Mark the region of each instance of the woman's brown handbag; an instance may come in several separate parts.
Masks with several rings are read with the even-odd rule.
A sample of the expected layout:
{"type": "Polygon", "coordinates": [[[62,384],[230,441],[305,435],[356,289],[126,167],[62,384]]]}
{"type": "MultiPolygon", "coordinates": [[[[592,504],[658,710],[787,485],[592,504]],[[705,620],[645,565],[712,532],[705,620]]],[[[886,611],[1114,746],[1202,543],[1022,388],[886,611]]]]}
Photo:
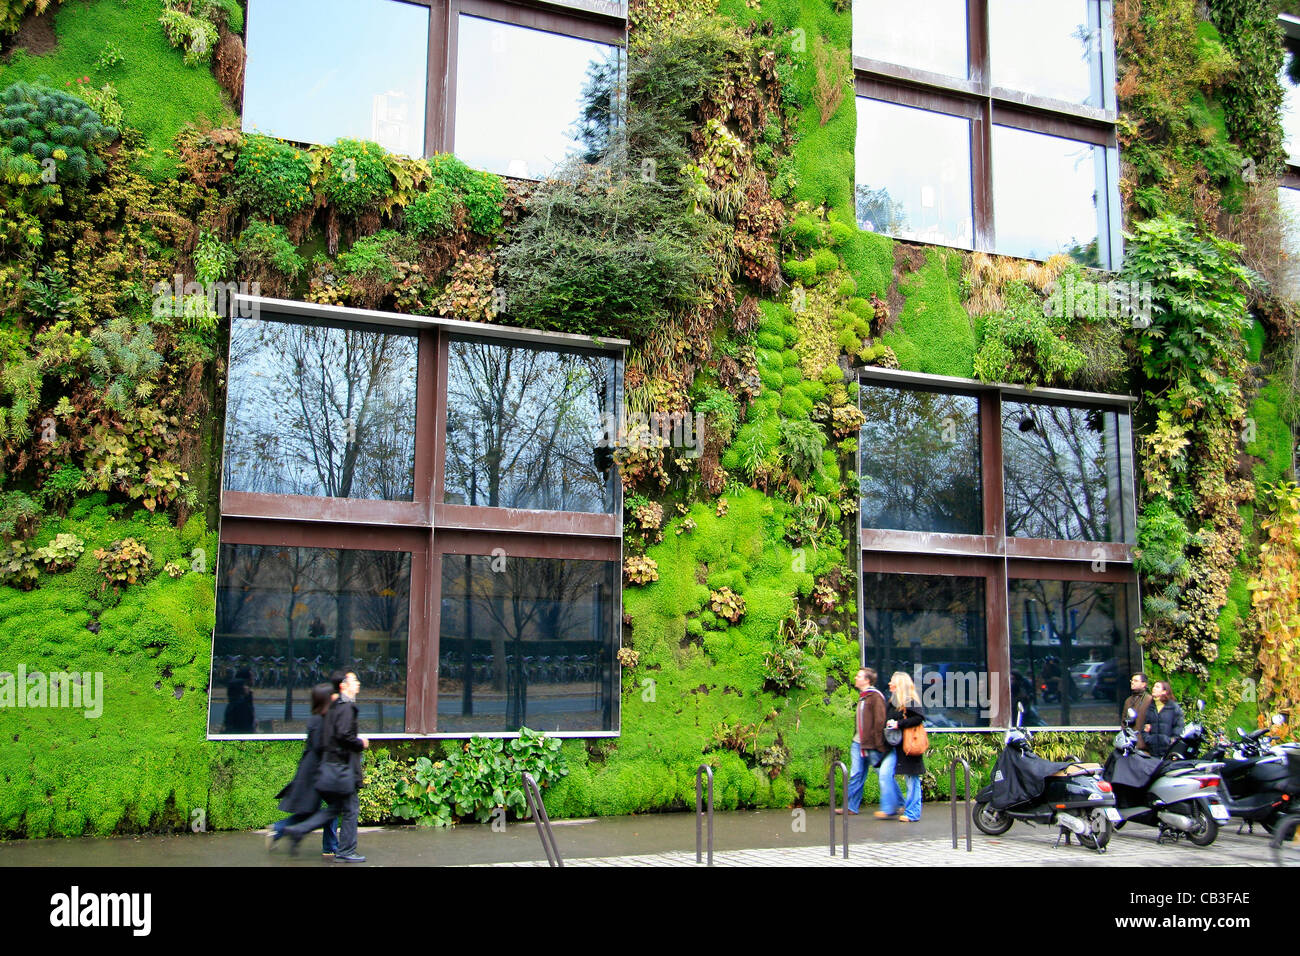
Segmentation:
{"type": "MultiPolygon", "coordinates": [[[[907,728],[903,731],[903,739],[902,746],[904,754],[910,756],[920,756],[927,752],[929,746],[928,733],[922,724],[907,728]]],[[[902,712],[906,718],[907,711],[905,707],[902,712]]]]}

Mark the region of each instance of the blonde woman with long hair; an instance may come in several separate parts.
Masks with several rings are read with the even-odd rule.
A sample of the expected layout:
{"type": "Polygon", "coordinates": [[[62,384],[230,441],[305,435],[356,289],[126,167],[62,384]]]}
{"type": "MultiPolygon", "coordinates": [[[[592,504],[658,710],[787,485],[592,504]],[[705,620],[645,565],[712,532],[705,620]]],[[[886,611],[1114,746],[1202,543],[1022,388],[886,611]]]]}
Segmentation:
{"type": "MultiPolygon", "coordinates": [[[[923,755],[906,755],[900,743],[890,747],[879,768],[881,791],[881,808],[874,816],[882,819],[895,818],[900,822],[909,823],[918,822],[921,815],[921,777],[925,771],[923,755]],[[903,774],[906,782],[906,797],[900,793],[895,777],[896,773],[903,774]]],[[[923,723],[925,715],[920,705],[920,697],[910,676],[897,670],[891,677],[888,686],[890,693],[885,725],[887,729],[905,730],[923,723]]]]}

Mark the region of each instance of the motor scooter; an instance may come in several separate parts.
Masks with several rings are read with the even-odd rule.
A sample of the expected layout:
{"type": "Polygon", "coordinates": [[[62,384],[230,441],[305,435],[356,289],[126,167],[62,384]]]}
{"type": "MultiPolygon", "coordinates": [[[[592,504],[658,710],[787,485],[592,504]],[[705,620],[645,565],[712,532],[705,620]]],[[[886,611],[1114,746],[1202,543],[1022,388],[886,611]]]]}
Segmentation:
{"type": "MultiPolygon", "coordinates": [[[[1229,819],[1228,810],[1218,796],[1220,777],[1213,770],[1216,764],[1201,764],[1184,759],[1187,750],[1196,752],[1205,733],[1198,722],[1189,723],[1180,737],[1165,755],[1156,758],[1137,749],[1136,712],[1130,708],[1124,725],[1115,738],[1115,749],[1105,766],[1102,777],[1112,784],[1120,820],[1114,824],[1118,830],[1130,822],[1159,827],[1158,843],[1185,838],[1197,846],[1209,846],[1216,839],[1220,822],[1229,819]]],[[[1204,702],[1198,700],[1198,709],[1203,710],[1204,702]]]]}
{"type": "Polygon", "coordinates": [[[1119,818],[1111,785],[1100,777],[1101,764],[1074,761],[1054,762],[1041,759],[1032,752],[1032,732],[1023,728],[1024,707],[1018,704],[1017,725],[1005,733],[1003,750],[994,768],[993,781],[976,795],[972,814],[975,825],[985,834],[996,836],[1006,832],[1016,821],[1057,826],[1059,830],[1056,846],[1064,839],[1068,845],[1071,834],[1077,836],[1081,846],[1104,853],[1112,834],[1112,823],[1119,818]]]}
{"type": "MultiPolygon", "coordinates": [[[[1206,760],[1220,764],[1218,771],[1221,778],[1219,794],[1231,818],[1239,820],[1249,833],[1257,822],[1270,834],[1291,815],[1300,814],[1300,747],[1293,743],[1271,744],[1264,740],[1269,728],[1249,732],[1237,727],[1238,743],[1232,744],[1222,733],[1205,756],[1206,760]]],[[[1280,725],[1285,721],[1280,715],[1273,715],[1273,725],[1280,725]]]]}

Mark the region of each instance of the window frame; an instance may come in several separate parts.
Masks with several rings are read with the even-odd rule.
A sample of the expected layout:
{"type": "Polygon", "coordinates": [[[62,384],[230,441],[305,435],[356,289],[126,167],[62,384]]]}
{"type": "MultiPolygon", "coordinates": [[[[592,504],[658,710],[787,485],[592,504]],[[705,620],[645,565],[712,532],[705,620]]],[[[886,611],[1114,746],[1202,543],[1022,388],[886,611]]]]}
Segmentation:
{"type": "MultiPolygon", "coordinates": [[[[959,394],[976,394],[979,398],[983,534],[975,535],[863,528],[859,514],[858,628],[861,661],[865,661],[866,577],[877,572],[984,577],[988,670],[999,675],[997,695],[986,727],[935,728],[936,732],[983,732],[1012,725],[1009,584],[1016,579],[1053,579],[1127,584],[1129,620],[1141,624],[1139,582],[1133,565],[1136,527],[1131,411],[1137,399],[1132,396],[1048,388],[1030,388],[868,366],[855,369],[859,385],[882,385],[959,394]],[[1101,542],[1007,537],[1004,500],[1004,461],[1002,443],[1002,410],[1004,398],[1078,406],[1109,406],[1129,414],[1127,428],[1121,419],[1120,436],[1129,446],[1130,456],[1121,477],[1121,504],[1125,542],[1101,542]]],[[[1075,731],[1115,730],[1119,722],[1107,725],[1051,726],[1040,729],[1075,731]]],[[[1142,650],[1131,633],[1127,636],[1139,657],[1142,650]]]]}
{"type": "MultiPolygon", "coordinates": [[[[439,732],[437,719],[441,561],[445,554],[490,554],[495,546],[519,557],[574,558],[615,562],[618,585],[614,609],[616,626],[622,619],[622,486],[615,480],[615,507],[611,513],[559,512],[442,503],[449,348],[452,339],[468,337],[508,345],[532,345],[564,352],[598,353],[613,359],[615,408],[621,410],[623,367],[629,340],[516,328],[444,318],[392,313],[239,294],[230,299],[232,315],[263,320],[297,320],[306,325],[339,323],[417,332],[415,483],[411,502],[226,491],[223,453],[219,543],[411,552],[406,721],[404,732],[372,734],[385,739],[465,738],[472,735],[507,738],[519,737],[519,731],[439,732]]],[[[613,699],[605,705],[612,718],[609,730],[545,731],[549,736],[578,738],[617,737],[622,732],[616,668],[613,699]]],[[[302,733],[248,734],[215,734],[208,726],[209,740],[301,739],[302,733]]],[[[615,628],[611,661],[621,646],[621,628],[615,628]]]]}
{"type": "Polygon", "coordinates": [[[1097,237],[1104,270],[1118,269],[1122,258],[1122,207],[1119,196],[1118,115],[1115,89],[1116,65],[1111,17],[1101,15],[1111,8],[1111,0],[1088,0],[1101,32],[1101,68],[1106,107],[1100,108],[1062,101],[992,85],[988,7],[991,0],[967,0],[968,78],[955,77],[853,55],[855,96],[971,119],[971,197],[974,222],[973,250],[998,255],[993,202],[994,157],[992,151],[993,126],[999,125],[1101,146],[1106,149],[1105,180],[1097,192],[1105,199],[1107,229],[1097,237]]]}
{"type": "MultiPolygon", "coordinates": [[[[460,13],[556,34],[627,47],[627,4],[602,0],[385,0],[423,7],[430,11],[426,69],[423,158],[439,153],[454,153],[458,27],[460,13]]],[[[250,17],[245,22],[244,39],[247,43],[250,17]]]]}

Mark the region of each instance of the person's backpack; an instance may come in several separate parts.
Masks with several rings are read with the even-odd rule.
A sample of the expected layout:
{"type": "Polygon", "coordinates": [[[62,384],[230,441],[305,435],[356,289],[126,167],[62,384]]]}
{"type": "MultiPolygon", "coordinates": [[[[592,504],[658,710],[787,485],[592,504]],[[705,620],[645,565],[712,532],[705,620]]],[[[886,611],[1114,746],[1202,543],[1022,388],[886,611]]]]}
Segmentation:
{"type": "MultiPolygon", "coordinates": [[[[914,727],[906,728],[903,732],[902,748],[905,755],[912,756],[920,756],[927,752],[929,745],[928,734],[924,726],[921,724],[914,727]]],[[[907,713],[905,706],[902,711],[905,717],[907,713]]]]}

